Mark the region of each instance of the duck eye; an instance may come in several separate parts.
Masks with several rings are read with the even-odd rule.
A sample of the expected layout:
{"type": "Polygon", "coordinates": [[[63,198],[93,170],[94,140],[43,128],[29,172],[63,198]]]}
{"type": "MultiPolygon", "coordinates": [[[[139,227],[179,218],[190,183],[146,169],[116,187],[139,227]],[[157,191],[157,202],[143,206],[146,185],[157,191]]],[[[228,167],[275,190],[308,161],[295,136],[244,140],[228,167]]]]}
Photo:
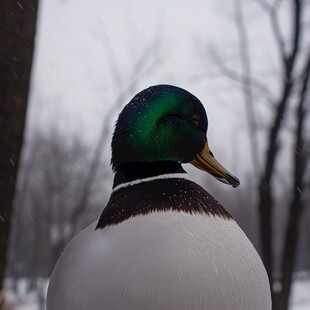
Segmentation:
{"type": "Polygon", "coordinates": [[[199,115],[196,114],[191,117],[191,121],[193,122],[195,126],[199,126],[200,122],[200,118],[199,115]]]}

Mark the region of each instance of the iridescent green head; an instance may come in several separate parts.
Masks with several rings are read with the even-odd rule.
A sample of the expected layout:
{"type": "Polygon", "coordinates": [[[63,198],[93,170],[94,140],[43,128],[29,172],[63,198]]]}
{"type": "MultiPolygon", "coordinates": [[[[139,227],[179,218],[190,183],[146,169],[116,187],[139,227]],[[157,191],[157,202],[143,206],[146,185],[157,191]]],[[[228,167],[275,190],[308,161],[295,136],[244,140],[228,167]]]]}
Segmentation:
{"type": "MultiPolygon", "coordinates": [[[[208,124],[207,114],[201,102],[193,95],[187,91],[178,87],[167,85],[157,85],[148,88],[137,94],[124,108],[120,114],[116,124],[112,142],[112,156],[111,163],[114,171],[117,171],[122,164],[143,162],[148,163],[166,161],[185,163],[197,160],[197,163],[191,162],[196,166],[204,170],[203,164],[199,163],[197,156],[202,154],[203,151],[208,152],[208,156],[214,158],[211,152],[205,149],[207,142],[206,136],[208,124]]],[[[216,174],[209,171],[208,172],[219,178],[216,174]]],[[[235,183],[228,181],[230,184],[235,185],[235,183]]],[[[226,177],[221,175],[220,177],[227,179],[226,177]]]]}
{"type": "Polygon", "coordinates": [[[148,162],[167,161],[188,162],[195,158],[196,154],[203,149],[205,144],[207,127],[208,122],[206,113],[200,101],[190,93],[178,87],[167,85],[157,85],[144,90],[136,95],[125,107],[119,116],[115,129],[112,142],[112,164],[115,171],[120,164],[130,162],[148,162]]]}

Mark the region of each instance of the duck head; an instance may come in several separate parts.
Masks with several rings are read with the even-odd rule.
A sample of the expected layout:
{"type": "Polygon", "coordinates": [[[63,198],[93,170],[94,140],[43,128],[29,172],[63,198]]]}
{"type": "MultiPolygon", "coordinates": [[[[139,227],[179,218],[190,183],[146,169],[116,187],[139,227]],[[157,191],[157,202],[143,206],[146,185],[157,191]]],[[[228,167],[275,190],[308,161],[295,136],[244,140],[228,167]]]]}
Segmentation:
{"type": "Polygon", "coordinates": [[[115,127],[112,142],[112,156],[111,163],[114,171],[117,172],[123,164],[134,163],[154,163],[162,162],[191,163],[196,167],[211,174],[219,180],[234,187],[239,185],[239,180],[225,169],[215,158],[208,145],[207,135],[208,121],[206,112],[201,102],[194,95],[183,89],[175,86],[167,85],[157,85],[148,88],[137,94],[124,108],[120,114],[115,127]]]}

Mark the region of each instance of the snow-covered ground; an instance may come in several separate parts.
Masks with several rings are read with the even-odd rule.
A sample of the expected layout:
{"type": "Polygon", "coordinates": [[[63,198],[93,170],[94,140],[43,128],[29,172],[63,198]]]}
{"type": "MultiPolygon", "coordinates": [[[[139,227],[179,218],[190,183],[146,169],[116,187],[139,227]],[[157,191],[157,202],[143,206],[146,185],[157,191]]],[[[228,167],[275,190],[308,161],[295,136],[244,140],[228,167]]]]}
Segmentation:
{"type": "MultiPolygon", "coordinates": [[[[11,289],[6,291],[7,307],[0,310],[43,310],[44,298],[46,294],[47,284],[47,280],[41,280],[39,287],[41,287],[40,295],[42,299],[41,300],[41,308],[40,305],[38,294],[36,291],[27,291],[27,280],[20,280],[17,286],[18,294],[14,294],[11,289]]],[[[290,310],[310,310],[310,273],[299,273],[295,276],[295,280],[293,284],[292,290],[291,305],[290,310]]]]}
{"type": "Polygon", "coordinates": [[[291,305],[291,309],[294,310],[310,310],[310,273],[308,272],[301,272],[303,273],[298,273],[292,287],[291,305]]]}

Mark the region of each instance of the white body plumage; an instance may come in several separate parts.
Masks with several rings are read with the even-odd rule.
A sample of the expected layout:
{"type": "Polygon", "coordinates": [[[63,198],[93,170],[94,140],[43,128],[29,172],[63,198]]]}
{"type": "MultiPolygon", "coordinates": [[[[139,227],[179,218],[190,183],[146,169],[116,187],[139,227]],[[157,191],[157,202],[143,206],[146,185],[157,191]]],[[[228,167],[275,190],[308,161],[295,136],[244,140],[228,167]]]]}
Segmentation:
{"type": "Polygon", "coordinates": [[[183,212],[168,211],[166,212],[156,212],[131,218],[121,223],[101,229],[95,230],[96,224],[92,224],[76,236],[67,247],[57,263],[50,282],[47,301],[47,310],[103,310],[122,309],[131,310],[146,309],[177,310],[188,309],[229,310],[233,309],[244,310],[271,310],[270,290],[266,272],[261,260],[253,246],[234,220],[211,215],[199,214],[191,214],[183,212]]]}

